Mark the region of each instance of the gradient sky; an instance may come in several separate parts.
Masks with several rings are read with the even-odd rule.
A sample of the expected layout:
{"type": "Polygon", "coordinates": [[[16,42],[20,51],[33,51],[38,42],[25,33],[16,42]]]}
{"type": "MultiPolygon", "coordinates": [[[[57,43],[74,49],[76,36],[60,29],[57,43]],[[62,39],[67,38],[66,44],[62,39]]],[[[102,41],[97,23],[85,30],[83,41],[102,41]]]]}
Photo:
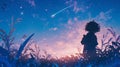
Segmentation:
{"type": "MultiPolygon", "coordinates": [[[[70,55],[78,52],[78,48],[82,50],[82,45],[81,47],[80,41],[82,37],[83,34],[85,34],[84,27],[87,21],[94,20],[101,24],[104,27],[113,27],[115,31],[119,34],[120,34],[120,30],[119,32],[120,26],[120,0],[0,0],[0,28],[1,28],[7,31],[9,30],[9,26],[11,21],[11,18],[14,18],[14,20],[18,18],[20,18],[23,20],[15,25],[15,30],[14,35],[16,39],[15,43],[21,42],[20,40],[24,34],[29,35],[32,33],[35,33],[35,36],[32,38],[38,43],[36,44],[40,45],[40,49],[47,50],[49,54],[55,55],[60,57],[61,56],[70,55]],[[50,17],[56,13],[58,13],[54,17],[50,17]]],[[[103,34],[101,33],[105,33],[105,30],[104,32],[102,31],[99,36],[103,34]]]]}

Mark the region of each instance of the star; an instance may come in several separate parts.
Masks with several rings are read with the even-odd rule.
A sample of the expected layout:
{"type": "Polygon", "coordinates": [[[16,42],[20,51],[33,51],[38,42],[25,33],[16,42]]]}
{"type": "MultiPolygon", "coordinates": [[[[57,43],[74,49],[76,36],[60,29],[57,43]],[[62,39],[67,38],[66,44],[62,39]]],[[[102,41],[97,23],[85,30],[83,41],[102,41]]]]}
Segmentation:
{"type": "Polygon", "coordinates": [[[21,9],[24,7],[20,6],[20,10],[21,9]]]}
{"type": "Polygon", "coordinates": [[[19,13],[22,15],[25,13],[23,12],[19,13]]]}

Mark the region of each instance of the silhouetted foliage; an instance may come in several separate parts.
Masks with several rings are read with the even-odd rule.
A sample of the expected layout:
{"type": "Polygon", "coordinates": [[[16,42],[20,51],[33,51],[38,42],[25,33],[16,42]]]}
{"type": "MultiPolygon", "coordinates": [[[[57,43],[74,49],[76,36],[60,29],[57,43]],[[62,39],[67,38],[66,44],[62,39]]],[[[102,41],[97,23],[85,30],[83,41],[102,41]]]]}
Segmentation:
{"type": "MultiPolygon", "coordinates": [[[[51,54],[45,50],[43,50],[44,54],[45,55],[41,55],[40,51],[42,51],[38,48],[40,48],[35,42],[31,40],[29,41],[29,37],[28,39],[29,43],[26,45],[27,44],[25,42],[27,42],[25,39],[25,41],[23,46],[22,44],[20,49],[12,49],[8,48],[11,50],[9,52],[7,47],[6,49],[4,46],[1,46],[0,48],[0,67],[13,67],[13,61],[15,61],[14,65],[15,65],[14,67],[89,67],[89,66],[92,67],[119,67],[120,65],[120,35],[118,35],[114,32],[113,28],[109,28],[107,33],[103,35],[103,39],[101,40],[102,44],[102,48],[98,48],[98,47],[94,50],[96,50],[96,57],[93,58],[93,60],[89,59],[86,57],[85,56],[83,52],[83,54],[79,53],[76,53],[76,56],[72,55],[71,56],[67,56],[59,58],[53,58],[51,54]],[[107,39],[107,36],[110,34],[112,34],[112,37],[109,39],[107,39]],[[27,53],[27,51],[32,51],[29,53],[27,53]],[[31,48],[34,47],[35,47],[35,49],[31,48]],[[34,44],[34,45],[31,44],[35,43],[34,44]],[[26,46],[25,48],[25,44],[26,46]],[[30,47],[31,45],[32,47],[30,47]],[[17,54],[18,53],[20,54],[17,54]],[[16,58],[18,59],[15,59],[16,58]]],[[[11,42],[11,38],[13,37],[6,39],[6,33],[6,32],[2,30],[0,30],[0,38],[1,38],[3,42],[7,40],[8,40],[9,43],[6,45],[4,42],[5,47],[6,46],[9,45],[8,47],[11,47],[10,43],[13,42],[14,38],[11,42]],[[3,34],[4,32],[5,34],[3,34]]],[[[94,32],[94,33],[99,31],[99,27],[97,31],[96,29],[94,32]]],[[[0,45],[4,44],[2,43],[0,44],[0,45]]],[[[25,38],[26,39],[26,36],[24,36],[25,38]]],[[[98,25],[96,26],[100,27],[98,25]]],[[[89,30],[90,31],[88,28],[87,31],[89,30]]],[[[12,35],[13,34],[9,35],[12,36],[12,35]]],[[[33,35],[29,36],[32,37],[32,36],[33,35]]]]}

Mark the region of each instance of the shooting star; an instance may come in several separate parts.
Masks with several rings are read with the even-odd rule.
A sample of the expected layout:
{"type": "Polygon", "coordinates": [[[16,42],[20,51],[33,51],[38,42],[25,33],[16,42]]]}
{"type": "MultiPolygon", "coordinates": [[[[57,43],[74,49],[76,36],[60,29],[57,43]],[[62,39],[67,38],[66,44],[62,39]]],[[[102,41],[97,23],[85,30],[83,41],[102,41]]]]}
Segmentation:
{"type": "Polygon", "coordinates": [[[74,5],[70,5],[70,6],[64,8],[55,13],[51,15],[51,18],[53,18],[58,14],[69,8],[73,6],[74,5]]]}

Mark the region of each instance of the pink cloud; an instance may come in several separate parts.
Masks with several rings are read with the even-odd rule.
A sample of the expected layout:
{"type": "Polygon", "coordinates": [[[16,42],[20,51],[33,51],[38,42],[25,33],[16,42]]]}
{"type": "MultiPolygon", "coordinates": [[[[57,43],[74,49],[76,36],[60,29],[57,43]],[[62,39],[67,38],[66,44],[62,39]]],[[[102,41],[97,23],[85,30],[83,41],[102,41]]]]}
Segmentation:
{"type": "MultiPolygon", "coordinates": [[[[39,42],[41,49],[47,50],[46,51],[54,56],[55,56],[59,57],[73,54],[74,55],[79,52],[78,49],[78,47],[80,51],[82,54],[83,46],[80,42],[83,36],[83,35],[87,33],[84,29],[87,22],[89,22],[91,20],[95,19],[95,21],[99,23],[101,27],[101,31],[98,33],[96,33],[98,39],[98,43],[99,43],[98,47],[101,48],[101,40],[103,36],[103,33],[104,35],[107,31],[108,33],[108,31],[104,23],[100,23],[103,22],[105,22],[110,19],[111,19],[109,15],[109,11],[105,12],[100,12],[97,16],[93,17],[92,16],[91,14],[88,15],[90,18],[82,20],[80,20],[76,17],[69,19],[68,18],[68,22],[65,24],[64,24],[60,26],[65,28],[65,29],[61,31],[64,32],[59,35],[58,33],[56,38],[55,36],[54,39],[52,38],[48,39],[45,39],[45,42],[41,42],[41,43],[39,42]],[[54,40],[50,42],[47,41],[51,40],[52,40],[52,39],[54,40]]],[[[54,28],[49,29],[49,31],[55,31],[59,29],[56,27],[52,27],[54,28]]],[[[106,41],[105,42],[111,37],[113,36],[110,34],[109,34],[106,41]]]]}
{"type": "Polygon", "coordinates": [[[70,18],[67,23],[70,25],[72,25],[72,20],[70,18]]]}
{"type": "Polygon", "coordinates": [[[103,21],[105,22],[113,17],[110,16],[111,10],[109,10],[105,12],[101,11],[95,18],[96,20],[104,22],[103,21]]]}
{"type": "MultiPolygon", "coordinates": [[[[69,30],[70,31],[67,31],[63,34],[57,36],[57,37],[54,41],[50,42],[47,42],[46,38],[45,41],[45,42],[38,43],[41,44],[43,45],[40,45],[40,49],[44,49],[45,50],[54,57],[57,56],[59,58],[63,56],[67,56],[68,54],[68,56],[72,55],[76,55],[76,53],[80,53],[78,52],[82,53],[83,47],[83,46],[80,42],[83,36],[83,35],[87,33],[84,29],[87,22],[90,22],[87,20],[82,20],[84,21],[79,20],[79,21],[75,23],[76,22],[71,22],[75,24],[70,25],[68,23],[66,26],[66,28],[68,28],[67,26],[71,26],[72,28],[73,29],[69,28],[69,30]],[[79,52],[78,50],[79,47],[79,52]]],[[[101,24],[100,23],[101,27],[101,31],[98,33],[96,33],[98,39],[98,43],[99,43],[98,47],[101,48],[101,41],[103,34],[106,34],[104,33],[108,32],[106,27],[101,24]]],[[[113,36],[110,34],[109,34],[106,41],[111,37],[113,36]]],[[[41,55],[43,53],[42,51],[41,55]]]]}
{"type": "Polygon", "coordinates": [[[34,0],[27,0],[30,5],[34,7],[36,6],[34,5],[36,5],[34,0]]]}
{"type": "Polygon", "coordinates": [[[83,5],[85,4],[81,1],[75,0],[70,0],[65,2],[67,3],[65,4],[69,5],[73,5],[73,12],[76,13],[80,12],[84,12],[89,8],[89,4],[87,5],[83,5]]]}
{"type": "Polygon", "coordinates": [[[50,28],[49,31],[55,31],[59,29],[56,27],[52,28],[50,28]]]}

